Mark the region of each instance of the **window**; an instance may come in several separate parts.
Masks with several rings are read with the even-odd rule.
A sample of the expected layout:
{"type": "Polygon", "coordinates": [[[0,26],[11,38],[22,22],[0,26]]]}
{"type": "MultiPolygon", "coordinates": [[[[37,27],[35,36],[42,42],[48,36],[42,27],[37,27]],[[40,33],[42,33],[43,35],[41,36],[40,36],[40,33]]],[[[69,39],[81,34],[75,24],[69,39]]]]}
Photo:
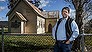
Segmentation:
{"type": "Polygon", "coordinates": [[[16,19],[15,22],[11,22],[11,27],[14,28],[19,28],[19,27],[21,24],[21,22],[18,22],[16,19]]]}
{"type": "Polygon", "coordinates": [[[41,22],[41,29],[42,27],[42,20],[41,22]]]}

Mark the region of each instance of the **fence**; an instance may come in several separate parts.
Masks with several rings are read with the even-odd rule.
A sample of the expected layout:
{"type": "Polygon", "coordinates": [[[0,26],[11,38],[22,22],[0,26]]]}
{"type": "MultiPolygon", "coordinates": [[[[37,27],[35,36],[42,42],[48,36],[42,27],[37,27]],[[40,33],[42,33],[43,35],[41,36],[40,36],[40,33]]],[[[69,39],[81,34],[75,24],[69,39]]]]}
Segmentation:
{"type": "Polygon", "coordinates": [[[85,44],[84,43],[85,47],[85,49],[84,47],[85,51],[90,52],[92,52],[92,34],[85,34],[84,40],[85,44]]]}
{"type": "Polygon", "coordinates": [[[4,51],[7,52],[44,52],[42,51],[47,52],[53,52],[53,51],[54,39],[53,41],[52,36],[44,34],[6,34],[8,35],[4,34],[4,51]]]}
{"type": "MultiPolygon", "coordinates": [[[[52,34],[10,34],[6,33],[6,34],[2,32],[2,35],[0,35],[0,42],[1,40],[0,44],[3,46],[0,46],[0,52],[53,52],[53,46],[55,42],[54,41],[51,35],[52,34]]],[[[80,43],[80,45],[81,49],[80,47],[81,52],[85,52],[84,51],[88,52],[92,52],[92,35],[90,34],[89,34],[82,35],[85,37],[79,41],[82,41],[80,43]]]]}

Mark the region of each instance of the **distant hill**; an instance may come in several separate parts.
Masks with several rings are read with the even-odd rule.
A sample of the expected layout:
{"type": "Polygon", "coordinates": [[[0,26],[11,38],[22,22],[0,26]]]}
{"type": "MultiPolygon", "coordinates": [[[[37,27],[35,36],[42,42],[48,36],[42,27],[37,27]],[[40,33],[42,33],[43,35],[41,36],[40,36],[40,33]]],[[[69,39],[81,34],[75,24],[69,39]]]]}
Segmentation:
{"type": "Polygon", "coordinates": [[[7,27],[8,27],[8,21],[0,21],[0,29],[2,26],[7,27]]]}

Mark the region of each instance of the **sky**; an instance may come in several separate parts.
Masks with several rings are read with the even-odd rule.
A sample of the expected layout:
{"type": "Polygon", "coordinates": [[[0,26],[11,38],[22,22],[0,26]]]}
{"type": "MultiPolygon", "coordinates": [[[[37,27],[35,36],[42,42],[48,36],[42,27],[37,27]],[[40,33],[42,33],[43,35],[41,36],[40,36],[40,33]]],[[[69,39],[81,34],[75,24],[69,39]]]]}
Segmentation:
{"type": "MultiPolygon", "coordinates": [[[[48,11],[57,10],[61,11],[64,6],[70,7],[68,6],[71,5],[71,8],[70,6],[71,11],[74,11],[74,9],[73,5],[68,3],[63,0],[42,0],[39,2],[43,3],[38,7],[41,8],[45,11],[48,11]]],[[[8,21],[8,17],[6,17],[6,15],[9,11],[8,6],[7,8],[8,4],[7,6],[8,2],[8,0],[0,0],[0,21],[8,21]]],[[[61,15],[60,14],[60,16],[61,16],[61,15]]]]}

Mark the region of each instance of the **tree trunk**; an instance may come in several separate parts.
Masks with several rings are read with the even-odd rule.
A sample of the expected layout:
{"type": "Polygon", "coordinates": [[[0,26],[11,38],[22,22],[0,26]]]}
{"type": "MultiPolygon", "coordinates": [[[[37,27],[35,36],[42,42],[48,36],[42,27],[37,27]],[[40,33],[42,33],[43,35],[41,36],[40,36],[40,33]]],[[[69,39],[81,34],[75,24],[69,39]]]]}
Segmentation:
{"type": "Polygon", "coordinates": [[[81,28],[83,24],[82,19],[83,18],[81,12],[82,11],[76,10],[76,19],[75,20],[79,28],[79,33],[82,33],[82,28],[81,28]]]}
{"type": "Polygon", "coordinates": [[[79,28],[79,32],[81,35],[82,31],[82,28],[81,28],[83,24],[82,20],[83,20],[82,14],[83,12],[83,6],[81,2],[83,0],[72,0],[72,4],[73,4],[76,11],[76,16],[75,20],[79,28]]]}

